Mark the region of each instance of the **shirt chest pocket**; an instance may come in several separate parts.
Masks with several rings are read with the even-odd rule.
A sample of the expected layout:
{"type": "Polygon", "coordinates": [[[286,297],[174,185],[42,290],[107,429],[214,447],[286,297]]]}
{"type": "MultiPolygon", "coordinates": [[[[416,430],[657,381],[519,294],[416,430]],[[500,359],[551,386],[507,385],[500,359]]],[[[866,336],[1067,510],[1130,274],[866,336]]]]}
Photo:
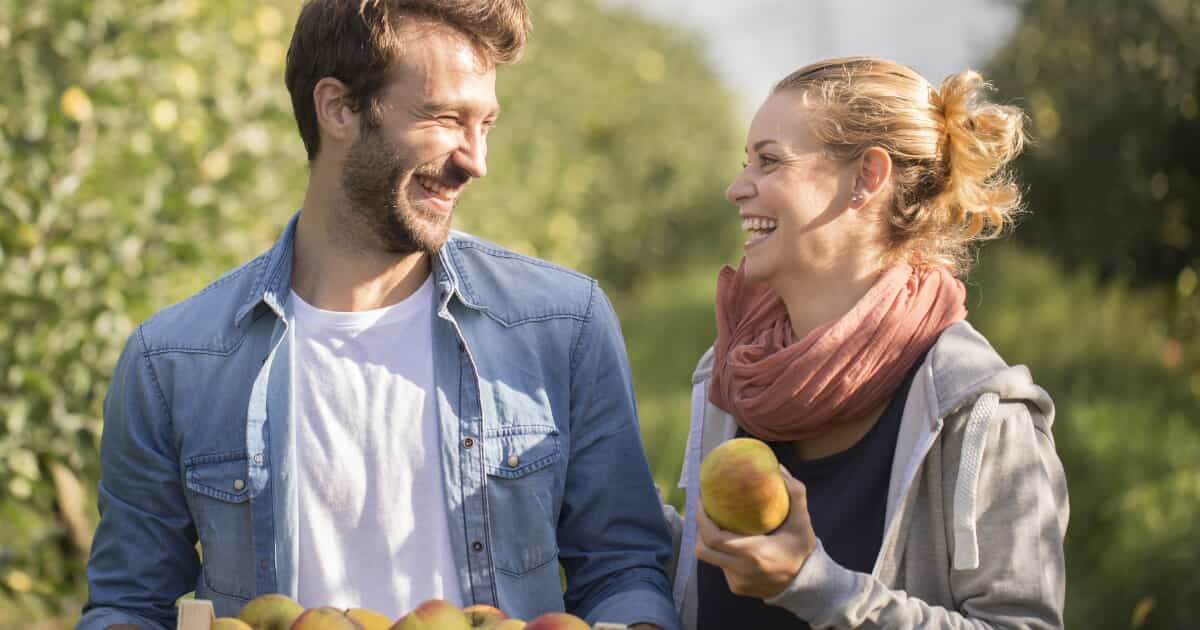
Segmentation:
{"type": "Polygon", "coordinates": [[[185,480],[188,501],[201,546],[204,580],[209,589],[226,596],[248,598],[253,596],[255,570],[252,537],[247,457],[244,451],[194,456],[185,461],[185,480]]]}
{"type": "Polygon", "coordinates": [[[511,425],[486,432],[482,440],[492,546],[492,556],[497,570],[515,576],[520,576],[557,560],[556,528],[564,476],[557,429],[553,426],[537,425],[511,425]]]}

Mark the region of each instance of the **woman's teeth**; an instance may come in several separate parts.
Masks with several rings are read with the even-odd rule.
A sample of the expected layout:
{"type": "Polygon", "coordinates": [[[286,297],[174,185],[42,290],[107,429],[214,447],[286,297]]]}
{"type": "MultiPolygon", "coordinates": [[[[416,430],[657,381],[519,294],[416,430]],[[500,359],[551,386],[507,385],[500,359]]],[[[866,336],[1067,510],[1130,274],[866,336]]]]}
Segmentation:
{"type": "Polygon", "coordinates": [[[750,217],[742,219],[742,229],[750,234],[750,238],[747,242],[747,244],[756,242],[766,238],[777,228],[777,221],[772,219],[756,217],[750,217]]]}

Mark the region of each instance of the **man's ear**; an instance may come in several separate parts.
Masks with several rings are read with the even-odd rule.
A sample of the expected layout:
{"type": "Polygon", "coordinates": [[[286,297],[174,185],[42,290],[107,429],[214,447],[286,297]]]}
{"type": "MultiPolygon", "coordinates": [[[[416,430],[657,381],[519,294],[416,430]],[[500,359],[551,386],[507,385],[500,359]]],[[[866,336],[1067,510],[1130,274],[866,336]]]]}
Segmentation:
{"type": "Polygon", "coordinates": [[[859,169],[852,192],[851,201],[851,206],[857,208],[863,207],[877,194],[883,190],[890,178],[892,167],[892,161],[889,154],[882,148],[876,146],[868,148],[859,159],[859,169]]]}
{"type": "Polygon", "coordinates": [[[359,129],[359,114],[353,111],[345,99],[349,91],[346,85],[337,79],[330,77],[324,77],[318,81],[313,91],[313,96],[316,118],[321,135],[327,137],[337,143],[350,143],[357,137],[359,129]]]}

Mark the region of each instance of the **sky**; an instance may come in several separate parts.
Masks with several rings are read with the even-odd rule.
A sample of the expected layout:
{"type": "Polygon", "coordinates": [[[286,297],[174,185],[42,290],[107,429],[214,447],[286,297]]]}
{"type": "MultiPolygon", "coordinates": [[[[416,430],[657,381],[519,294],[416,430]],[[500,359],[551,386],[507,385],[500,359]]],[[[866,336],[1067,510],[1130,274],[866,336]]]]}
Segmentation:
{"type": "Polygon", "coordinates": [[[601,4],[627,7],[659,21],[682,26],[699,33],[705,42],[709,58],[725,81],[736,93],[743,112],[752,113],[766,96],[771,85],[795,69],[824,57],[852,55],[879,55],[912,66],[937,85],[945,76],[969,67],[979,67],[1010,36],[1016,24],[1017,10],[1005,0],[601,0],[601,4]]]}

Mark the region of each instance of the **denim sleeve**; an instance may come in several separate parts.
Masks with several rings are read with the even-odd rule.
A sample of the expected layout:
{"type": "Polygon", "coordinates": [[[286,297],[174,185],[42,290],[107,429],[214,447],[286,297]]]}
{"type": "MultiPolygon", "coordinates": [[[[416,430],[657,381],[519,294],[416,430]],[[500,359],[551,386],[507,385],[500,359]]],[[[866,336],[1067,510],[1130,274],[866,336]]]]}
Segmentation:
{"type": "Polygon", "coordinates": [[[572,354],[569,464],[558,531],[560,558],[566,572],[567,586],[564,596],[567,609],[591,622],[652,623],[669,630],[681,627],[672,603],[665,568],[671,556],[671,540],[641,442],[631,379],[623,338],[612,306],[602,291],[594,285],[591,303],[572,354]]]}
{"type": "Polygon", "coordinates": [[[142,328],[135,330],[120,356],[104,404],[104,423],[100,449],[101,478],[97,492],[100,516],[87,567],[88,597],[77,630],[91,630],[125,622],[144,628],[174,628],[176,621],[175,601],[194,587],[201,567],[195,546],[197,537],[181,487],[181,479],[169,408],[145,350],[142,328]]]}

